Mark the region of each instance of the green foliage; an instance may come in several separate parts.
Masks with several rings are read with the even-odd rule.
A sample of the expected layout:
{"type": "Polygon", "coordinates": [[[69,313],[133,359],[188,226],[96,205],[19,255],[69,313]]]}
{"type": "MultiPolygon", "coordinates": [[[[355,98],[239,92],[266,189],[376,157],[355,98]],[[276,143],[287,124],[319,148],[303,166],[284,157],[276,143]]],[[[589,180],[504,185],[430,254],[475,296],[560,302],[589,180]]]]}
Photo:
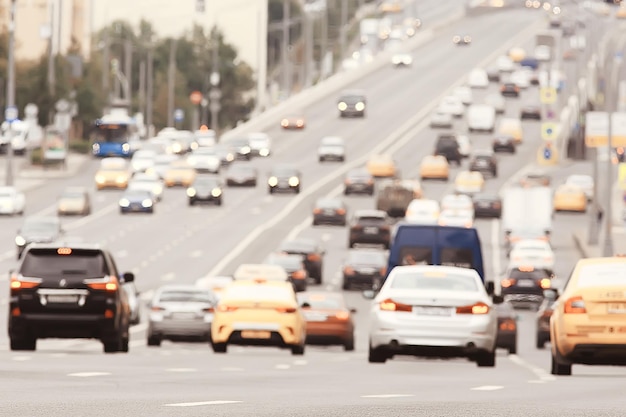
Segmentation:
{"type": "Polygon", "coordinates": [[[43,149],[41,148],[36,148],[31,150],[30,155],[30,161],[31,165],[42,165],[43,163],[43,149]]]}
{"type": "Polygon", "coordinates": [[[92,147],[90,141],[81,139],[75,139],[69,141],[68,147],[70,151],[71,152],[83,154],[89,154],[91,151],[92,147]]]}

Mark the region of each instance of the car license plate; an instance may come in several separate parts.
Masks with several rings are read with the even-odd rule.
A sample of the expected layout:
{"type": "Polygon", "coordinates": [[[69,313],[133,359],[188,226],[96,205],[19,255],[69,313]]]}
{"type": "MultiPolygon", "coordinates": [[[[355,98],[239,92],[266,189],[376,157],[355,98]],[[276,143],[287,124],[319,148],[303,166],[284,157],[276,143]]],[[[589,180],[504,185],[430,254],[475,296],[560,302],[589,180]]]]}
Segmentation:
{"type": "Polygon", "coordinates": [[[74,295],[48,295],[46,300],[50,303],[77,303],[78,301],[78,296],[74,295]]]}
{"type": "Polygon", "coordinates": [[[241,336],[242,338],[251,339],[267,339],[271,338],[271,332],[269,331],[247,330],[241,332],[241,336]]]}
{"type": "Polygon", "coordinates": [[[363,269],[359,269],[358,272],[365,275],[371,275],[376,273],[376,269],[372,268],[361,268],[363,269]]]}
{"type": "Polygon", "coordinates": [[[324,213],[326,215],[334,215],[335,213],[335,211],[333,210],[325,210],[324,213]]]}
{"type": "Polygon", "coordinates": [[[479,207],[484,208],[489,208],[491,207],[491,203],[487,202],[479,202],[478,205],[479,207]]]}
{"type": "Polygon", "coordinates": [[[377,234],[378,232],[378,228],[376,227],[365,227],[364,229],[364,233],[367,234],[377,234]]]}
{"type": "Polygon", "coordinates": [[[626,304],[624,303],[612,303],[608,305],[608,309],[607,310],[609,314],[626,314],[626,304]]]}
{"type": "Polygon", "coordinates": [[[482,160],[478,160],[477,162],[476,160],[476,165],[479,166],[488,166],[487,161],[482,160]]]}
{"type": "Polygon", "coordinates": [[[453,310],[449,307],[441,307],[419,306],[413,306],[413,313],[417,315],[432,316],[450,316],[453,310]]]}
{"type": "Polygon", "coordinates": [[[311,322],[322,322],[327,320],[327,316],[325,314],[315,313],[305,313],[305,317],[306,321],[311,322]]]}
{"type": "Polygon", "coordinates": [[[517,282],[517,286],[522,287],[533,287],[534,285],[534,281],[530,280],[520,280],[517,282]]]}
{"type": "Polygon", "coordinates": [[[172,317],[177,320],[183,320],[194,319],[196,315],[194,314],[196,313],[188,312],[183,312],[179,313],[173,313],[172,317]]]}

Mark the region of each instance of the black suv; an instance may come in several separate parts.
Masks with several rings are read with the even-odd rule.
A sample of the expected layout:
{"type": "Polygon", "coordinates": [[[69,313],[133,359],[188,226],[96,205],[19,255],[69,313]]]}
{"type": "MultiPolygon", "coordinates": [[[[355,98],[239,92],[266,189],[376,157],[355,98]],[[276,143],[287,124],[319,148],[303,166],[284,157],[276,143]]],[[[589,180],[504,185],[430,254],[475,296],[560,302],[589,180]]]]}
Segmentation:
{"type": "Polygon", "coordinates": [[[435,147],[434,155],[440,155],[445,156],[448,162],[455,161],[459,166],[462,160],[462,156],[460,152],[459,144],[454,134],[439,134],[435,147]]]}
{"type": "Polygon", "coordinates": [[[515,307],[533,307],[538,308],[543,299],[544,290],[552,288],[553,273],[545,269],[521,266],[519,267],[513,267],[508,270],[501,282],[501,292],[505,301],[509,301],[515,307]]]}
{"type": "Polygon", "coordinates": [[[359,210],[354,213],[350,226],[348,247],[352,248],[357,244],[378,244],[383,245],[385,249],[389,249],[390,245],[390,236],[391,238],[389,219],[386,212],[379,210],[359,210]]]}
{"type": "Polygon", "coordinates": [[[130,273],[119,274],[111,253],[97,245],[83,244],[73,245],[34,243],[26,247],[18,271],[11,271],[9,317],[8,329],[11,350],[35,350],[38,338],[92,338],[101,340],[106,353],[129,352],[129,327],[131,319],[131,310],[127,296],[121,285],[134,281],[134,275],[130,273]]]}
{"type": "Polygon", "coordinates": [[[483,173],[489,173],[493,177],[497,177],[497,159],[492,151],[482,151],[480,152],[475,152],[470,162],[470,171],[477,171],[483,173]]]}

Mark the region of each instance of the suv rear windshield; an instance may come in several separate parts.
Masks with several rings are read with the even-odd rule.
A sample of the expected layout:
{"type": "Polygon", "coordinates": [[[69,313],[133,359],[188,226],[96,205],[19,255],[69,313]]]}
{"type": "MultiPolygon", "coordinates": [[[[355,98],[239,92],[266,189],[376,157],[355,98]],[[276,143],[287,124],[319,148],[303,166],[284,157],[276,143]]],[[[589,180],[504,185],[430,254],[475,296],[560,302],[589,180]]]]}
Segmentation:
{"type": "Polygon", "coordinates": [[[51,249],[32,249],[27,252],[21,265],[20,274],[27,277],[35,277],[42,278],[59,279],[70,276],[79,276],[85,278],[94,278],[103,277],[109,274],[106,261],[102,251],[91,249],[72,249],[71,253],[67,255],[60,255],[57,248],[51,249]]]}

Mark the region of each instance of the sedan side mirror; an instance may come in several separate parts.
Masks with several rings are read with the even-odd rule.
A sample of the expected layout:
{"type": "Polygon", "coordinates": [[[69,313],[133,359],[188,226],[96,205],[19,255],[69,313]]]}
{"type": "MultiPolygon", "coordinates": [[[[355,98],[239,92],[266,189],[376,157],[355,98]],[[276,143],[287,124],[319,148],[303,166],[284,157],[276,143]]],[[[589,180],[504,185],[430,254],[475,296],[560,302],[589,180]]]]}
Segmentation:
{"type": "Polygon", "coordinates": [[[365,299],[372,300],[375,298],[376,294],[377,293],[373,290],[364,290],[362,293],[362,295],[365,299]]]}
{"type": "Polygon", "coordinates": [[[357,309],[355,308],[351,308],[348,310],[352,313],[357,313],[357,309]]]}
{"type": "Polygon", "coordinates": [[[503,296],[499,295],[492,295],[492,300],[494,304],[501,304],[505,301],[504,300],[503,296]]]}
{"type": "Polygon", "coordinates": [[[543,295],[545,299],[552,301],[556,301],[559,297],[559,291],[556,289],[547,289],[543,291],[543,295]]]}
{"type": "Polygon", "coordinates": [[[493,281],[489,281],[485,283],[485,287],[488,294],[489,295],[493,295],[495,291],[495,284],[493,281]]]}
{"type": "Polygon", "coordinates": [[[124,283],[134,282],[135,278],[134,274],[130,272],[127,272],[122,275],[122,279],[124,283]]]}

